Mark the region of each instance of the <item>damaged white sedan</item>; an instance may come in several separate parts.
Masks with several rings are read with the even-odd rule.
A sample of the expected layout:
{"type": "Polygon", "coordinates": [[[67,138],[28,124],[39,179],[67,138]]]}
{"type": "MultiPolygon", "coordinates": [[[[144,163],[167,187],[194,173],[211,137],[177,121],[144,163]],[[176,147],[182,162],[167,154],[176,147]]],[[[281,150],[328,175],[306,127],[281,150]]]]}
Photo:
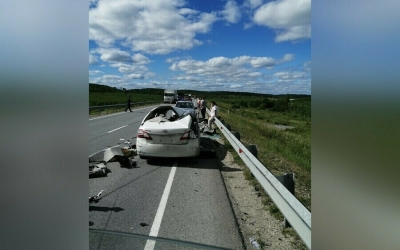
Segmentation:
{"type": "Polygon", "coordinates": [[[197,157],[200,153],[200,132],[197,118],[195,114],[172,106],[163,105],[153,109],[144,118],[138,130],[136,145],[138,156],[143,159],[157,157],[197,157]]]}

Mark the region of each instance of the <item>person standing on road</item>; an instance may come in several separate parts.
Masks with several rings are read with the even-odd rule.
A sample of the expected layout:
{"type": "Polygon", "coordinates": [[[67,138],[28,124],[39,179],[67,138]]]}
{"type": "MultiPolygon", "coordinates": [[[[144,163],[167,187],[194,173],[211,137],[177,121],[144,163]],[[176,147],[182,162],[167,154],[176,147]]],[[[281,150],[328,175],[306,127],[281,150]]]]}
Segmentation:
{"type": "Polygon", "coordinates": [[[132,112],[131,107],[131,96],[129,96],[128,99],[127,103],[127,107],[126,107],[125,111],[126,113],[129,108],[130,112],[132,112]]]}
{"type": "Polygon", "coordinates": [[[198,104],[197,97],[195,96],[193,96],[192,102],[195,108],[196,106],[197,108],[197,102],[198,104]]]}
{"type": "Polygon", "coordinates": [[[211,104],[210,117],[208,121],[208,128],[211,130],[212,129],[212,125],[214,122],[216,115],[217,117],[218,108],[215,102],[213,101],[211,104]]]}
{"type": "Polygon", "coordinates": [[[201,104],[200,104],[201,106],[201,110],[202,118],[205,119],[206,108],[207,106],[207,102],[205,98],[206,97],[202,97],[201,104]]]}

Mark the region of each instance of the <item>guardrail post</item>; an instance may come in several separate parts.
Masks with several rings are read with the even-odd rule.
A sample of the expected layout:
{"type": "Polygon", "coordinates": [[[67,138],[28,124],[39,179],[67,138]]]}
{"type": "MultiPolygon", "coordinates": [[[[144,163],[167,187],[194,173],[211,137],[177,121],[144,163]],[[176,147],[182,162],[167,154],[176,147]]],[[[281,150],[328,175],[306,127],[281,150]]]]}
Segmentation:
{"type": "MultiPolygon", "coordinates": [[[[295,193],[295,181],[294,183],[295,174],[293,173],[285,173],[284,175],[276,176],[275,177],[285,186],[288,191],[294,195],[295,193]]],[[[285,228],[290,227],[291,227],[290,223],[288,222],[286,218],[284,218],[284,223],[283,223],[285,228]]]]}
{"type": "Polygon", "coordinates": [[[237,131],[231,131],[231,132],[240,142],[240,133],[237,131]]]}
{"type": "Polygon", "coordinates": [[[256,145],[246,145],[245,147],[257,158],[258,158],[257,155],[257,149],[256,145]]]}
{"type": "Polygon", "coordinates": [[[226,124],[225,126],[230,132],[231,130],[231,126],[228,124],[226,124]]]}

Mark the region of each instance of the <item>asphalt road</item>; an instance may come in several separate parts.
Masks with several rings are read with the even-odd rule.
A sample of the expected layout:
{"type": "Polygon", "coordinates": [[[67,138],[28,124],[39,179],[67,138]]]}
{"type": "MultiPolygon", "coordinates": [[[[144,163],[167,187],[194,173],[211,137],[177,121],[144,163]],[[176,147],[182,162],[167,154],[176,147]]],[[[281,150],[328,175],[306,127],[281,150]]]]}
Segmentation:
{"type": "MultiPolygon", "coordinates": [[[[232,249],[243,249],[242,241],[225,189],[216,158],[202,157],[197,158],[177,159],[143,160],[136,156],[133,160],[137,162],[137,168],[123,168],[117,163],[108,163],[109,172],[106,177],[89,178],[89,196],[96,195],[99,191],[104,190],[99,202],[89,204],[89,228],[102,229],[191,242],[232,249]]],[[[90,138],[90,153],[93,154],[106,148],[125,142],[119,139],[129,140],[134,144],[137,130],[141,121],[152,107],[125,112],[112,115],[89,120],[90,138]]],[[[129,237],[91,234],[89,243],[90,249],[182,249],[176,245],[159,242],[155,243],[147,240],[129,237]]]]}

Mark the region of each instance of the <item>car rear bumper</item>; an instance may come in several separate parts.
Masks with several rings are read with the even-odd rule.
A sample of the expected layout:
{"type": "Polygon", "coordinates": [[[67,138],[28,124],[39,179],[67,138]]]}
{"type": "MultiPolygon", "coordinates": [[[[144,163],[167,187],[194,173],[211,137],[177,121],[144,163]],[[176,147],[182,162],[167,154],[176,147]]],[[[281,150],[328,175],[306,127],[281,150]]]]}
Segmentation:
{"type": "Polygon", "coordinates": [[[137,153],[139,156],[150,157],[172,157],[170,158],[179,157],[195,157],[199,155],[200,151],[200,146],[198,140],[189,140],[187,144],[178,145],[162,144],[148,144],[145,139],[138,139],[136,145],[137,149],[137,153]]]}

